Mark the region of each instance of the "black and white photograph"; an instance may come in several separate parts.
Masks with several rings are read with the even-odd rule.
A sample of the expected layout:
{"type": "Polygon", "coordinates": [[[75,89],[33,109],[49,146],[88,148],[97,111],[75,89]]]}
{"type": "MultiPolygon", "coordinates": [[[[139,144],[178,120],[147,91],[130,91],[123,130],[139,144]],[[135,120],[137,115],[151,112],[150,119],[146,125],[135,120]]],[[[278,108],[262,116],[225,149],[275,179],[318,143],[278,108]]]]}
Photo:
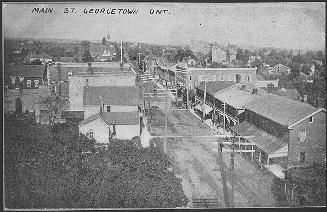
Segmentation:
{"type": "Polygon", "coordinates": [[[289,208],[326,208],[326,2],[192,2],[129,2],[119,1],[105,2],[79,1],[55,2],[2,2],[3,163],[3,209],[8,211],[19,210],[51,210],[170,209],[289,208]]]}

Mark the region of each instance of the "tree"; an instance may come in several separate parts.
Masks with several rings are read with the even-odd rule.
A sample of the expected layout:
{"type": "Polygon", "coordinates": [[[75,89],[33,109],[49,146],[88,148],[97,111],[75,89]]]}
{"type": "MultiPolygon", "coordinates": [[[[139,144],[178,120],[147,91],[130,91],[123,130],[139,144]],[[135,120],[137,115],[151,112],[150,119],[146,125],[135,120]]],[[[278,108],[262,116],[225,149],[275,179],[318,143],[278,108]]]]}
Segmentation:
{"type": "Polygon", "coordinates": [[[82,40],[81,45],[84,51],[89,51],[90,49],[90,42],[88,41],[83,41],[82,40]]]}
{"type": "Polygon", "coordinates": [[[85,51],[84,52],[82,57],[82,61],[85,62],[92,62],[93,60],[93,59],[89,51],[87,50],[85,51]]]}
{"type": "Polygon", "coordinates": [[[103,37],[102,41],[102,45],[106,45],[106,41],[107,41],[105,37],[103,37]]]}
{"type": "Polygon", "coordinates": [[[307,75],[310,75],[311,71],[311,70],[310,66],[306,65],[303,65],[301,69],[301,72],[307,75]]]}
{"type": "Polygon", "coordinates": [[[287,76],[292,80],[293,80],[297,79],[300,74],[301,69],[301,65],[298,63],[292,63],[290,67],[291,69],[291,71],[289,75],[287,76]]]}
{"type": "Polygon", "coordinates": [[[59,96],[48,96],[41,101],[41,104],[45,106],[49,120],[49,126],[53,126],[55,124],[55,120],[56,118],[60,118],[64,110],[68,108],[69,103],[68,100],[60,98],[59,96]]]}
{"type": "Polygon", "coordinates": [[[5,116],[5,165],[5,182],[6,194],[5,206],[9,208],[74,208],[78,207],[89,208],[108,208],[123,207],[134,208],[138,207],[149,208],[153,207],[157,208],[185,206],[187,201],[181,185],[181,180],[175,177],[174,173],[167,169],[172,166],[169,157],[155,148],[140,148],[138,139],[126,140],[112,140],[107,149],[95,147],[95,140],[89,139],[84,135],[78,133],[78,126],[72,123],[56,124],[46,129],[42,125],[34,124],[21,124],[13,117],[5,116]]]}

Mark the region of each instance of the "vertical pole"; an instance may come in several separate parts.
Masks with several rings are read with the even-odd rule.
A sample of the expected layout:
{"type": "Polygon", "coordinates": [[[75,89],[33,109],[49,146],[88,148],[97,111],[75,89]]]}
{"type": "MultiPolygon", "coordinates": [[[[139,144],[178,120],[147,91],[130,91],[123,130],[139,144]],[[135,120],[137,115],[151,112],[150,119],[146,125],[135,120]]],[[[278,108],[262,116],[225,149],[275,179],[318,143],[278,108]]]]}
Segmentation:
{"type": "MultiPolygon", "coordinates": [[[[187,85],[186,83],[187,95],[187,109],[189,109],[189,79],[186,79],[187,85]]],[[[188,77],[189,77],[189,76],[188,75],[188,77]]]]}
{"type": "Polygon", "coordinates": [[[223,102],[223,106],[224,112],[223,118],[224,118],[223,123],[224,135],[225,133],[225,126],[226,112],[226,104],[227,103],[223,102]]]}
{"type": "MultiPolygon", "coordinates": [[[[254,152],[251,152],[252,160],[254,156],[254,152]]],[[[253,150],[253,145],[251,145],[251,150],[253,150]]]]}
{"type": "Polygon", "coordinates": [[[205,118],[205,109],[206,95],[206,81],[204,81],[204,92],[203,107],[202,109],[203,115],[202,119],[204,122],[205,118]]]}
{"type": "Polygon", "coordinates": [[[231,138],[232,142],[232,147],[231,162],[230,172],[231,182],[231,188],[230,199],[231,203],[230,201],[230,205],[233,209],[234,205],[234,176],[233,178],[234,172],[234,153],[235,155],[234,148],[234,140],[235,139],[231,138]]]}
{"type": "Polygon", "coordinates": [[[168,96],[167,93],[167,89],[165,86],[165,96],[166,94],[165,103],[165,129],[164,136],[165,134],[164,141],[164,153],[167,153],[167,143],[166,145],[167,137],[167,100],[168,96]]]}
{"type": "Polygon", "coordinates": [[[123,49],[122,48],[123,42],[121,42],[121,63],[123,63],[123,54],[122,56],[123,52],[123,49]]]}

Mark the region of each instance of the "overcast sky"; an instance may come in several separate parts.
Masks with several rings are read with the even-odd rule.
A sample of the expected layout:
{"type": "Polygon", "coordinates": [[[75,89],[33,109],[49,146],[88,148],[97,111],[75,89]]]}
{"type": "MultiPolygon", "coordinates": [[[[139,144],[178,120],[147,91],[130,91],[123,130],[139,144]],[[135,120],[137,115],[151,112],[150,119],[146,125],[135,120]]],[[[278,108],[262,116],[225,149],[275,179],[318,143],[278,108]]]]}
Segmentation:
{"type": "Polygon", "coordinates": [[[106,35],[109,27],[111,40],[118,41],[124,41],[172,44],[190,44],[191,39],[217,42],[224,45],[228,43],[246,46],[265,47],[263,46],[294,49],[325,49],[325,3],[237,3],[223,4],[195,3],[191,4],[185,3],[113,3],[92,3],[46,4],[3,4],[3,15],[3,32],[5,37],[32,38],[58,38],[88,40],[99,40],[106,35]],[[113,15],[103,14],[84,14],[84,9],[96,8],[117,9],[122,8],[138,10],[138,14],[130,15],[117,14],[113,15]],[[33,7],[43,7],[54,8],[54,13],[40,14],[32,13],[33,7]],[[168,13],[160,15],[150,15],[150,9],[167,9],[168,13]],[[70,14],[63,13],[66,7],[76,8],[76,13],[70,14]]]}

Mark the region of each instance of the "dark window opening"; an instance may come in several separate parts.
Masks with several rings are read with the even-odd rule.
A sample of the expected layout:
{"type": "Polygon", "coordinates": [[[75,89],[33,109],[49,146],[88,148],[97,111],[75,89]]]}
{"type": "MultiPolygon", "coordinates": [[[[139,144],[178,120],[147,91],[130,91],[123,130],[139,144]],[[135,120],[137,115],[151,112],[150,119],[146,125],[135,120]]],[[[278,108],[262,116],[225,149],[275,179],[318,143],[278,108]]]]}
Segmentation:
{"type": "Polygon", "coordinates": [[[300,163],[304,163],[305,161],[305,152],[301,152],[300,155],[300,163]]]}
{"type": "Polygon", "coordinates": [[[313,116],[309,117],[309,123],[312,123],[313,121],[313,116]]]}
{"type": "Polygon", "coordinates": [[[107,112],[111,112],[111,106],[107,106],[107,112]]]}

